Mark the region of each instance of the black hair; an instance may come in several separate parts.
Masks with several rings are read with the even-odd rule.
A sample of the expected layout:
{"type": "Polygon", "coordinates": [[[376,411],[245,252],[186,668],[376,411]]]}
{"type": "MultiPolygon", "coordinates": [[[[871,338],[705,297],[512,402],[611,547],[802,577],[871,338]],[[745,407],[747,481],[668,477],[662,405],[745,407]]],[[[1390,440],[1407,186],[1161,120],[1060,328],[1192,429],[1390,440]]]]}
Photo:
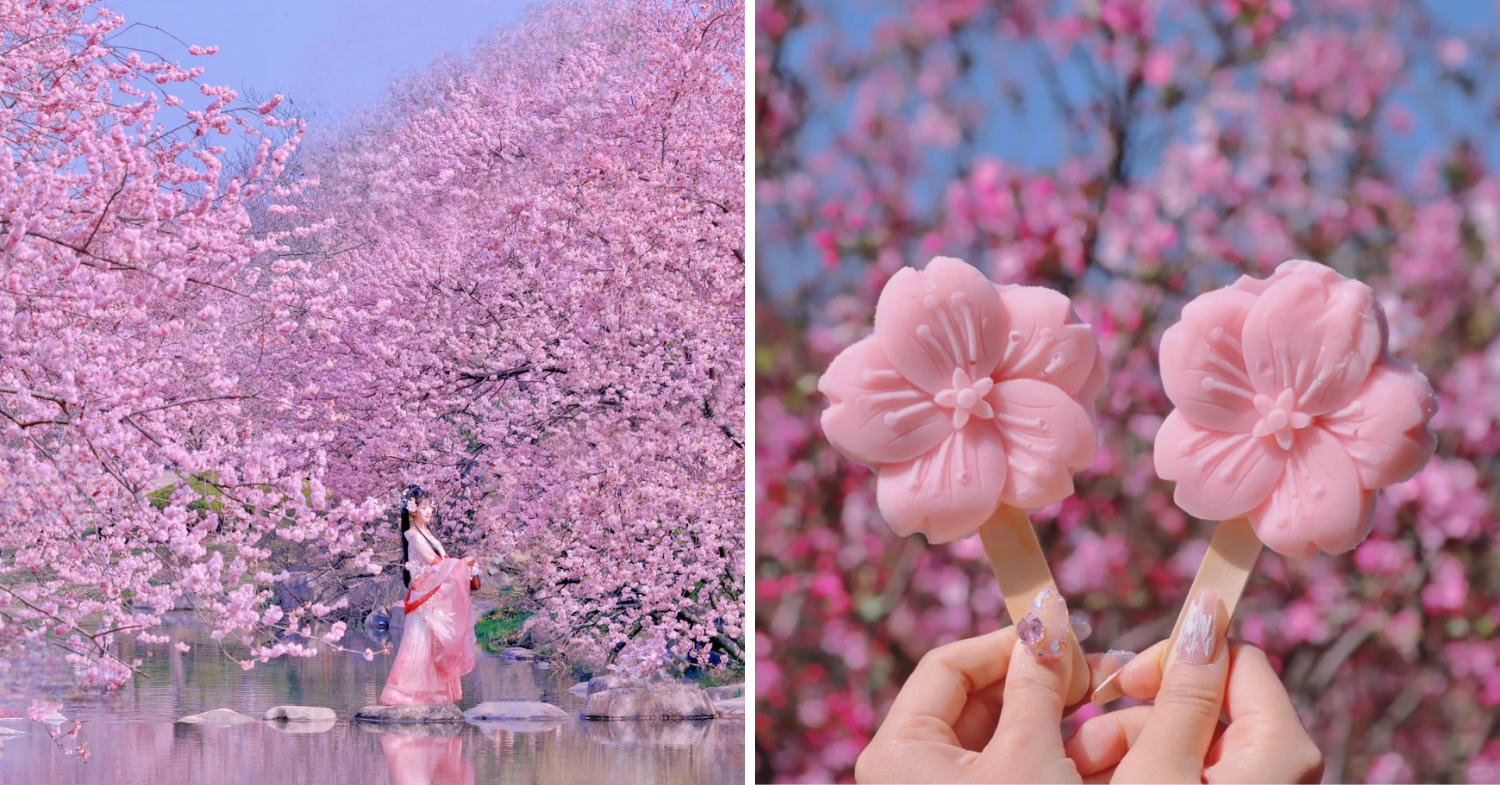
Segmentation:
{"type": "Polygon", "coordinates": [[[410,588],[411,576],[406,566],[409,558],[409,541],[405,534],[410,528],[410,514],[406,503],[431,497],[426,491],[417,485],[410,485],[403,494],[400,516],[400,536],[402,552],[401,562],[403,582],[406,587],[410,588]]]}

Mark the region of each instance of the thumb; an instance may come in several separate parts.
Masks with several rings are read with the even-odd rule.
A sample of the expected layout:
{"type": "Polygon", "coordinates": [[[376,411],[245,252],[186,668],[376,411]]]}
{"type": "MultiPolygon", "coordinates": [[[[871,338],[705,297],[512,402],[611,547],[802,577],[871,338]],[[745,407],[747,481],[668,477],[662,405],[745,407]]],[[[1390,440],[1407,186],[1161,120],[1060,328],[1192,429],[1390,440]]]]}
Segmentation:
{"type": "Polygon", "coordinates": [[[1175,655],[1165,671],[1150,717],[1129,757],[1149,756],[1150,761],[1131,761],[1131,770],[1144,763],[1156,781],[1201,782],[1205,758],[1213,741],[1223,704],[1229,669],[1229,655],[1226,643],[1229,616],[1215,588],[1204,588],[1198,592],[1185,613],[1178,635],[1175,655]]]}

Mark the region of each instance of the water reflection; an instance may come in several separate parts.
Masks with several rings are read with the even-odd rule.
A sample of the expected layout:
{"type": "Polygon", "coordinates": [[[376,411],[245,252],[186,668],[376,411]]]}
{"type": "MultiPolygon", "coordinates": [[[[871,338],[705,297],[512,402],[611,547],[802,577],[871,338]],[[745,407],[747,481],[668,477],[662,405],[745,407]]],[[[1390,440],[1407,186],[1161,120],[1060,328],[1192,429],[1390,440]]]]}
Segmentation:
{"type": "Polygon", "coordinates": [[[190,652],[126,641],[121,654],[142,658],[147,676],[109,696],[77,696],[64,703],[63,714],[86,721],[80,740],[88,741],[94,757],[86,764],[61,754],[38,726],[12,723],[29,734],[5,738],[0,763],[0,783],[66,783],[76,785],[175,785],[183,783],[350,782],[400,785],[408,782],[587,783],[743,783],[745,723],[741,720],[649,724],[585,722],[575,719],[584,699],[567,692],[567,676],[480,652],[478,667],[463,680],[464,709],[488,700],[535,700],[556,704],[573,716],[556,722],[489,722],[438,726],[355,723],[349,719],[358,708],[376,702],[389,667],[389,656],[368,663],[358,656],[276,661],[245,672],[223,657],[201,629],[179,618],[170,620],[169,635],[192,644],[190,652]],[[258,718],[273,705],[329,706],[340,716],[333,722],[264,722],[222,727],[174,724],[178,717],[224,707],[258,718]]]}
{"type": "Polygon", "coordinates": [[[396,785],[472,785],[475,780],[474,767],[463,753],[463,738],[458,735],[461,728],[454,727],[452,735],[410,735],[398,732],[385,732],[380,734],[380,741],[396,785]]]}

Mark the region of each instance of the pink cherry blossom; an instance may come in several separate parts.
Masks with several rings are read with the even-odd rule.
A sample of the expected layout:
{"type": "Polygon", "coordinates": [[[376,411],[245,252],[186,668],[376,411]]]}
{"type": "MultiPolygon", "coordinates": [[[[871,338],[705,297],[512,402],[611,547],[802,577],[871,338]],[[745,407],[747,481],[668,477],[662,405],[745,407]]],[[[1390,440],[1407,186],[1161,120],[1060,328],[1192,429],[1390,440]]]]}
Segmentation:
{"type": "Polygon", "coordinates": [[[338,651],[349,621],[364,616],[344,595],[365,578],[390,583],[399,556],[393,490],[419,481],[439,498],[439,535],[456,552],[487,557],[542,606],[528,632],[538,643],[601,671],[622,657],[645,668],[744,655],[744,6],[741,1],[549,4],[483,36],[471,52],[394,81],[387,97],[303,145],[306,127],[282,98],[247,100],[214,80],[214,57],[191,69],[118,42],[127,20],[98,1],[9,5],[0,18],[0,96],[0,537],[0,704],[25,700],[37,687],[8,665],[37,646],[66,663],[85,687],[121,687],[139,665],[117,658],[121,635],[167,644],[159,628],[166,610],[191,602],[226,654],[247,669],[270,659],[338,651]],[[281,589],[310,575],[318,596],[294,604],[281,589]]]}
{"type": "Polygon", "coordinates": [[[1243,277],[1232,286],[1203,296],[1184,307],[1182,321],[1163,334],[1161,353],[1163,384],[1176,409],[1166,418],[1155,439],[1155,465],[1163,479],[1177,481],[1176,502],[1192,515],[1213,520],[1247,516],[1265,545],[1291,557],[1309,557],[1318,548],[1337,554],[1358,546],[1371,528],[1376,489],[1406,480],[1423,467],[1437,443],[1427,425],[1436,411],[1436,399],[1422,373],[1386,355],[1383,316],[1369,288],[1313,262],[1286,262],[1266,281],[1243,277]]]}
{"type": "Polygon", "coordinates": [[[1065,297],[1042,288],[993,285],[981,272],[959,260],[939,256],[923,270],[900,269],[883,290],[875,320],[875,334],[838,355],[818,385],[832,404],[822,417],[824,433],[841,452],[877,470],[877,496],[882,513],[900,535],[922,531],[932,543],[946,542],[972,534],[1002,503],[1035,510],[1072,494],[1072,474],[1092,463],[1097,439],[1092,414],[1092,398],[1105,383],[1091,329],[1078,321],[1065,297]]]}

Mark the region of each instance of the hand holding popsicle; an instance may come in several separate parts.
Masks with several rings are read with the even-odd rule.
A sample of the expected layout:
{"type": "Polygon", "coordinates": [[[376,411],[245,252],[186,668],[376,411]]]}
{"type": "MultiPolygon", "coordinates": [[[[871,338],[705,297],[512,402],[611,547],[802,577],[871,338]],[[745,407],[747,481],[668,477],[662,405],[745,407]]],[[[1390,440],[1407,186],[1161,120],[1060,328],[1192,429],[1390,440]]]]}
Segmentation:
{"type": "MultiPolygon", "coordinates": [[[[1041,508],[1073,493],[1072,474],[1093,463],[1097,437],[1091,402],[1104,385],[1104,369],[1091,328],[1077,320],[1066,297],[1045,288],[995,285],[975,268],[957,259],[938,257],[923,270],[901,269],[884,287],[876,309],[874,335],[846,349],[833,362],[818,384],[831,403],[821,422],[830,442],[847,456],[877,470],[877,501],[884,517],[900,535],[923,532],[934,545],[981,533],[1013,619],[1021,621],[1040,592],[1056,589],[1024,509],[1041,508]]],[[[1089,683],[1075,642],[1072,697],[1080,700],[1089,683]]]]}
{"type": "MultiPolygon", "coordinates": [[[[1262,544],[1288,557],[1307,558],[1322,550],[1335,555],[1356,547],[1370,532],[1377,489],[1411,478],[1433,454],[1437,440],[1427,425],[1436,411],[1436,399],[1423,373],[1388,355],[1386,319],[1370,288],[1313,262],[1287,261],[1266,281],[1243,276],[1232,286],[1202,295],[1184,307],[1181,321],[1164,332],[1160,354],[1163,385],[1176,408],[1164,421],[1155,439],[1155,465],[1161,478],[1176,481],[1175,500],[1182,509],[1199,518],[1221,521],[1189,596],[1208,585],[1217,589],[1231,615],[1262,544]]],[[[1100,691],[1096,703],[1119,697],[1113,691],[1100,691]]]]}

